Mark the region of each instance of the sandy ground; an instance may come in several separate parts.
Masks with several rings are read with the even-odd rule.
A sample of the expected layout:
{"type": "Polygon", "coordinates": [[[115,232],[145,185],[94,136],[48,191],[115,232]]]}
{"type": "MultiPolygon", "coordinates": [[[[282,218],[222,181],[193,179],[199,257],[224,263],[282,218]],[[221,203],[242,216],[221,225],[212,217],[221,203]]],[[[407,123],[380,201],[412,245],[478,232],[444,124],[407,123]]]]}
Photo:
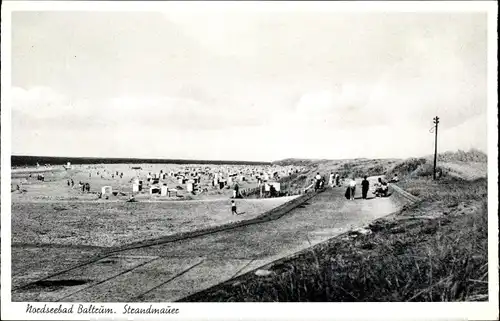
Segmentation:
{"type": "MultiPolygon", "coordinates": [[[[12,171],[12,242],[19,244],[45,244],[111,247],[152,238],[174,234],[253,218],[292,199],[292,197],[265,199],[236,199],[239,215],[232,215],[230,199],[232,192],[230,185],[223,189],[213,187],[208,175],[202,173],[225,171],[231,173],[249,171],[260,171],[268,167],[256,166],[220,166],[157,164],[108,164],[104,165],[74,165],[72,169],[66,170],[60,165],[51,169],[21,168],[12,171]],[[206,192],[194,194],[186,191],[186,184],[181,184],[172,176],[168,176],[160,182],[178,190],[178,196],[149,195],[149,184],[146,177],[149,173],[191,172],[198,169],[202,178],[201,187],[206,192]],[[132,203],[126,202],[132,194],[132,181],[135,177],[144,181],[144,191],[135,195],[136,202],[132,203]],[[116,194],[107,199],[97,197],[103,186],[111,186],[116,194]],[[79,182],[90,183],[90,192],[84,192],[78,187],[79,182]],[[44,182],[36,179],[40,172],[45,176],[44,182]],[[67,186],[72,179],[75,187],[67,186]],[[123,178],[115,174],[123,172],[123,178]]],[[[256,178],[245,174],[246,180],[238,182],[240,190],[257,187],[256,178]]]]}
{"type": "MultiPolygon", "coordinates": [[[[174,301],[219,283],[273,261],[299,251],[356,227],[362,226],[377,218],[391,213],[399,208],[392,198],[373,198],[366,200],[357,199],[353,201],[347,201],[344,196],[345,188],[334,188],[320,194],[309,201],[293,210],[280,219],[197,237],[144,248],[122,251],[109,257],[50,278],[44,283],[14,290],[12,294],[13,301],[67,301],[103,302],[174,301]]],[[[33,278],[33,274],[41,276],[50,274],[54,267],[37,264],[37,268],[18,275],[13,280],[14,286],[25,284],[27,279],[33,278]]],[[[18,250],[18,261],[32,261],[37,257],[18,250]]]]}
{"type": "Polygon", "coordinates": [[[199,199],[227,197],[231,196],[233,184],[237,182],[241,191],[258,187],[256,175],[262,177],[262,173],[276,172],[282,178],[296,171],[306,170],[301,167],[292,166],[260,165],[204,165],[148,164],[101,164],[99,165],[74,165],[71,169],[65,170],[63,166],[55,166],[51,168],[40,167],[18,168],[12,170],[12,182],[11,187],[14,191],[18,185],[22,193],[13,193],[13,202],[19,202],[37,200],[73,200],[86,199],[93,200],[97,199],[97,194],[103,186],[111,186],[119,195],[110,198],[114,199],[127,198],[132,194],[132,181],[136,178],[143,181],[143,191],[136,196],[140,199],[150,199],[149,190],[150,184],[147,180],[148,173],[153,174],[162,172],[169,174],[179,173],[189,180],[199,175],[201,181],[195,194],[188,192],[186,184],[182,184],[173,176],[168,175],[160,180],[160,184],[166,184],[170,189],[178,189],[178,197],[173,198],[199,199]],[[219,178],[228,179],[228,186],[222,189],[212,186],[213,181],[210,173],[214,174],[219,173],[219,178]],[[78,186],[79,182],[90,183],[90,193],[82,193],[78,186]],[[42,173],[45,177],[45,182],[37,181],[36,176],[42,173]],[[75,184],[73,188],[67,186],[67,182],[72,179],[75,184]],[[231,182],[227,177],[230,173],[236,175],[231,182]],[[123,173],[123,177],[117,174],[123,173]]]}
{"type": "MultiPolygon", "coordinates": [[[[180,196],[169,197],[151,196],[148,192],[148,184],[145,178],[148,172],[159,172],[160,168],[165,172],[181,170],[184,166],[159,164],[142,164],[142,170],[133,170],[130,165],[76,166],[71,171],[59,168],[37,170],[33,168],[13,170],[12,175],[12,260],[13,286],[25,284],[93,257],[114,247],[130,243],[254,218],[294,198],[288,197],[265,199],[240,199],[236,200],[239,215],[232,215],[230,198],[233,190],[213,188],[207,176],[202,183],[209,191],[198,195],[192,195],[183,188],[179,190],[180,196]],[[139,177],[145,181],[145,192],[136,196],[137,202],[131,203],[127,202],[132,191],[131,179],[139,177]],[[101,187],[108,185],[120,193],[107,199],[100,199],[96,196],[101,187]],[[84,193],[78,189],[78,181],[91,183],[91,193],[84,193]],[[123,178],[110,176],[117,171],[124,174],[123,178]],[[43,173],[45,181],[40,181],[35,178],[39,173],[43,173]],[[76,186],[72,188],[66,184],[72,178],[76,186]]],[[[241,189],[256,187],[255,178],[244,182],[238,182],[241,189]]],[[[170,188],[178,188],[179,184],[173,177],[168,177],[161,183],[167,183],[170,188]]],[[[110,265],[114,272],[116,267],[110,265]]]]}
{"type": "MultiPolygon", "coordinates": [[[[233,194],[229,187],[221,189],[213,187],[207,176],[202,176],[200,190],[206,189],[208,191],[194,195],[186,191],[186,184],[181,184],[173,177],[167,176],[161,183],[167,184],[169,188],[178,190],[178,196],[169,198],[165,197],[151,196],[149,192],[149,184],[146,179],[147,173],[158,173],[161,168],[164,172],[179,171],[182,167],[168,164],[144,166],[142,170],[132,170],[130,165],[118,164],[103,166],[90,166],[84,165],[76,166],[71,170],[65,170],[59,167],[48,171],[44,170],[45,182],[39,181],[35,177],[40,173],[35,169],[21,169],[12,172],[12,179],[11,186],[13,190],[19,185],[21,192],[12,192],[12,202],[29,202],[35,200],[57,201],[62,200],[98,200],[98,194],[103,186],[111,186],[114,191],[120,193],[116,196],[111,196],[109,200],[127,200],[132,193],[132,180],[137,177],[144,182],[144,190],[135,197],[140,200],[157,199],[180,199],[184,198],[191,199],[199,199],[229,197],[233,194]],[[83,193],[78,185],[79,182],[90,183],[90,193],[83,193]],[[71,178],[75,184],[72,188],[66,184],[71,178]],[[111,176],[117,172],[124,173],[123,177],[111,176]]],[[[254,188],[258,185],[255,178],[247,177],[246,181],[238,182],[241,190],[254,188]]]]}
{"type": "Polygon", "coordinates": [[[139,202],[135,203],[119,202],[25,202],[12,204],[12,243],[78,245],[85,245],[105,247],[117,246],[132,242],[194,230],[227,223],[249,219],[259,215],[294,198],[294,196],[268,199],[252,199],[236,200],[239,215],[232,215],[230,200],[186,201],[156,202],[139,202]]]}

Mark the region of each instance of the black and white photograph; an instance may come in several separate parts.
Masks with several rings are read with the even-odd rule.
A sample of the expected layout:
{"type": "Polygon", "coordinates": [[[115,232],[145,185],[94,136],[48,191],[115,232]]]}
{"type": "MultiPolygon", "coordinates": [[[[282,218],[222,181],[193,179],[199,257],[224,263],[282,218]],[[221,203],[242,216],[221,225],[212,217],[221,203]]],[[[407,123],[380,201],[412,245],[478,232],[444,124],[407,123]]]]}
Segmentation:
{"type": "Polygon", "coordinates": [[[107,320],[158,319],[195,320],[212,316],[232,320],[282,320],[372,318],[388,315],[394,303],[398,319],[413,317],[498,320],[498,243],[497,2],[285,2],[97,2],[63,2],[7,1],[2,4],[2,107],[1,112],[2,320],[107,320]]]}

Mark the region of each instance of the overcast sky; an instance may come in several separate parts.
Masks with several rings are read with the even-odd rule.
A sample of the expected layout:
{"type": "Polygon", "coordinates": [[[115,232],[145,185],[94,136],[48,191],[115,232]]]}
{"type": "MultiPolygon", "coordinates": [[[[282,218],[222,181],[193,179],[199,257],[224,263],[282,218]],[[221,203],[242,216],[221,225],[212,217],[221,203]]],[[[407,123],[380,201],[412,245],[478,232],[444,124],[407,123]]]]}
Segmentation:
{"type": "Polygon", "coordinates": [[[213,12],[204,14],[186,11],[165,13],[101,12],[14,12],[12,20],[12,153],[17,154],[71,156],[270,160],[292,157],[309,158],[343,158],[360,157],[375,158],[421,156],[433,153],[433,136],[429,131],[434,116],[441,116],[439,145],[440,151],[475,148],[486,150],[486,77],[487,47],[485,14],[374,13],[290,12],[213,12]]]}

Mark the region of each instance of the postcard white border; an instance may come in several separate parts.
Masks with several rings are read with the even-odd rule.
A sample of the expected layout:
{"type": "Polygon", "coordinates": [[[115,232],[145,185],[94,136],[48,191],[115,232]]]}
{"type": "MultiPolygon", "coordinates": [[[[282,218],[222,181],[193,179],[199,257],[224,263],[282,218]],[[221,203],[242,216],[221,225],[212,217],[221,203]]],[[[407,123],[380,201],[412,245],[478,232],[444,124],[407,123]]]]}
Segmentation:
{"type": "MultiPolygon", "coordinates": [[[[2,32],[1,53],[2,62],[1,85],[1,183],[1,233],[2,237],[1,250],[2,263],[1,268],[1,319],[6,320],[79,320],[83,319],[106,320],[158,320],[160,315],[141,316],[141,315],[130,316],[116,314],[108,317],[103,316],[42,314],[32,315],[26,313],[26,303],[11,303],[10,224],[10,207],[11,201],[10,190],[11,120],[10,99],[11,77],[10,51],[11,43],[11,11],[128,11],[199,10],[206,12],[213,10],[254,10],[265,11],[284,10],[354,12],[488,12],[488,168],[489,262],[489,302],[475,303],[300,303],[235,303],[227,304],[205,303],[194,304],[182,303],[173,303],[169,305],[181,309],[180,315],[167,315],[164,319],[177,320],[309,320],[332,320],[375,319],[386,320],[419,319],[446,320],[463,319],[485,320],[498,318],[498,216],[498,168],[497,77],[497,1],[449,1],[421,2],[417,1],[323,2],[170,2],[119,2],[11,1],[2,2],[2,32]]],[[[104,305],[121,312],[124,303],[113,303],[104,305]]],[[[135,306],[148,307],[149,303],[131,303],[135,306]]]]}

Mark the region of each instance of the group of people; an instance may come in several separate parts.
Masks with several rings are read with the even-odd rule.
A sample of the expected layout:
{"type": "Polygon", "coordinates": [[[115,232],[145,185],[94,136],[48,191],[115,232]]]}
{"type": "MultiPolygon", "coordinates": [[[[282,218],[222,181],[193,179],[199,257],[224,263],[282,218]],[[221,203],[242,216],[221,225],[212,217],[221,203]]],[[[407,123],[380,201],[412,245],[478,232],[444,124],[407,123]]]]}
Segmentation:
{"type": "MultiPolygon", "coordinates": [[[[335,175],[332,171],[329,176],[328,186],[332,187],[341,186],[341,178],[339,174],[340,173],[335,173],[335,175]]],[[[325,184],[325,178],[318,172],[313,181],[315,191],[320,190],[318,189],[323,189],[325,184]]]]}
{"type": "Polygon", "coordinates": [[[314,186],[314,190],[316,191],[323,188],[324,186],[325,179],[321,176],[319,171],[315,177],[314,186]]]}
{"type": "MultiPolygon", "coordinates": [[[[335,175],[332,171],[329,176],[328,185],[329,186],[333,188],[334,187],[340,187],[341,185],[341,178],[339,174],[340,173],[335,173],[335,175]]],[[[324,188],[325,182],[325,180],[322,175],[318,172],[314,180],[314,185],[315,191],[324,188]]]]}
{"type": "Polygon", "coordinates": [[[340,175],[337,173],[333,174],[335,173],[331,172],[329,178],[329,186],[332,187],[341,186],[340,179],[340,175]]]}
{"type": "Polygon", "coordinates": [[[81,188],[82,192],[88,192],[86,193],[90,192],[90,185],[87,181],[87,183],[79,182],[79,188],[81,188]]]}
{"type": "Polygon", "coordinates": [[[375,187],[374,193],[376,197],[384,197],[388,196],[388,184],[385,180],[384,182],[379,176],[378,181],[378,182],[375,187]]]}
{"type": "Polygon", "coordinates": [[[119,173],[117,170],[115,175],[115,173],[112,173],[111,175],[113,180],[115,177],[116,176],[122,178],[123,178],[123,172],[119,173]]]}
{"type": "MultiPolygon", "coordinates": [[[[87,181],[87,183],[85,183],[81,181],[78,184],[78,188],[81,189],[82,192],[90,192],[90,185],[87,181]]],[[[68,179],[67,182],[67,186],[73,188],[75,184],[73,179],[68,179]]]]}
{"type": "MultiPolygon", "coordinates": [[[[377,197],[385,197],[389,196],[388,193],[388,184],[386,181],[379,177],[374,187],[373,194],[377,197]]],[[[345,197],[350,200],[355,200],[355,195],[356,187],[357,183],[353,177],[347,182],[347,188],[345,193],[345,197]]],[[[370,188],[370,183],[367,176],[364,176],[361,185],[362,199],[367,199],[368,192],[370,188]]],[[[399,182],[397,175],[390,181],[393,182],[399,182]]]]}
{"type": "MultiPolygon", "coordinates": [[[[388,183],[380,177],[377,180],[374,186],[373,194],[377,197],[385,197],[389,196],[388,191],[388,183]]],[[[354,178],[350,178],[347,184],[347,188],[345,193],[345,197],[349,200],[354,200],[355,198],[356,187],[357,183],[354,178]]],[[[361,189],[362,199],[367,199],[368,192],[370,188],[370,183],[366,174],[361,182],[361,189]]],[[[321,176],[322,175],[318,172],[313,181],[315,191],[324,188],[325,179],[321,176]]],[[[329,186],[333,188],[333,187],[340,186],[340,176],[337,172],[335,175],[332,171],[329,178],[329,186]]],[[[238,215],[235,202],[232,199],[231,204],[232,214],[238,215]]],[[[397,174],[390,180],[391,183],[395,183],[399,181],[397,174]]],[[[238,187],[235,183],[235,190],[233,196],[234,199],[238,193],[238,187]]]]}
{"type": "MultiPolygon", "coordinates": [[[[37,180],[42,181],[46,180],[45,179],[44,175],[42,174],[37,174],[37,180]]],[[[31,178],[34,176],[31,174],[29,174],[29,178],[31,178]]]]}
{"type": "MultiPolygon", "coordinates": [[[[388,197],[388,183],[379,177],[374,187],[373,194],[377,197],[388,197]]],[[[345,195],[346,198],[350,200],[354,200],[355,191],[357,182],[352,178],[349,182],[345,195]]],[[[368,180],[367,176],[364,176],[361,183],[362,199],[367,199],[367,195],[370,188],[370,183],[368,180]]],[[[396,175],[396,180],[392,179],[391,182],[398,182],[396,175]]]]}

